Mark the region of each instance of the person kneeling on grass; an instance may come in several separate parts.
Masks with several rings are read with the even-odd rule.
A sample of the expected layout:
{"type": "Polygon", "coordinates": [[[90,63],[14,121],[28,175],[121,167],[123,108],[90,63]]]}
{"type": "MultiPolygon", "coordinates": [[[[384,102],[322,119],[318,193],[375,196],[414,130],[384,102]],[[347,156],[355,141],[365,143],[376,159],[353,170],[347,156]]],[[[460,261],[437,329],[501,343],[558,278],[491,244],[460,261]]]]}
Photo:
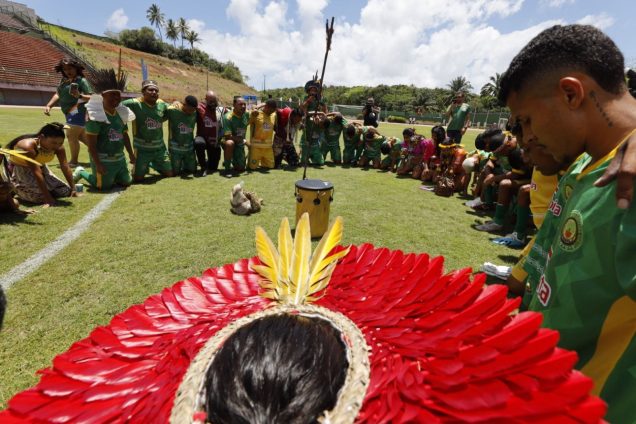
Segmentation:
{"type": "Polygon", "coordinates": [[[136,158],[133,174],[134,182],[141,182],[149,172],[149,168],[153,168],[164,177],[173,177],[173,173],[171,164],[164,140],[163,122],[167,120],[167,111],[169,104],[159,98],[159,88],[156,82],[152,80],[144,80],[142,84],[142,97],[125,100],[122,104],[132,110],[136,118],[133,128],[133,139],[136,158]]]}
{"type": "Polygon", "coordinates": [[[23,155],[32,160],[28,161],[17,156],[10,156],[8,167],[10,180],[19,198],[28,202],[36,204],[42,204],[46,207],[56,205],[56,198],[69,197],[76,197],[72,172],[68,164],[63,144],[65,138],[64,125],[60,123],[48,123],[35,134],[29,134],[18,137],[7,144],[6,148],[21,151],[23,155]],[[52,161],[55,156],[58,160],[62,171],[66,179],[66,183],[53,174],[46,164],[52,161]]]}
{"type": "Polygon", "coordinates": [[[374,169],[379,169],[381,164],[381,147],[387,138],[378,133],[376,129],[371,127],[364,136],[364,149],[358,164],[362,167],[367,167],[370,163],[374,169]]]}
{"type": "Polygon", "coordinates": [[[225,115],[223,124],[224,136],[222,142],[224,153],[224,175],[229,178],[233,177],[233,172],[240,173],[245,171],[246,162],[245,149],[247,128],[249,124],[249,114],[246,113],[246,104],[244,99],[239,96],[234,96],[233,109],[225,115]]]}
{"type": "Polygon", "coordinates": [[[94,188],[98,190],[108,190],[115,184],[128,187],[132,181],[124,153],[125,146],[132,164],[136,159],[130,142],[127,123],[135,119],[135,115],[127,106],[120,105],[122,92],[126,84],[126,75],[122,74],[118,77],[113,69],[102,69],[91,73],[90,81],[96,92],[102,95],[92,95],[90,100],[87,104],[88,120],[86,124],[86,130],[91,161],[91,175],[81,167],[75,168],[74,177],[76,182],[83,178],[94,188]]]}
{"type": "Polygon", "coordinates": [[[359,160],[363,150],[363,138],[370,127],[362,126],[357,123],[351,123],[343,130],[343,140],[344,144],[343,155],[343,163],[346,165],[356,166],[359,160]]]}
{"type": "Polygon", "coordinates": [[[167,111],[169,134],[169,151],[172,169],[175,175],[193,173],[196,171],[196,163],[194,147],[194,130],[197,119],[197,111],[198,101],[195,96],[190,95],[185,98],[184,103],[176,102],[169,107],[167,111]]]}
{"type": "Polygon", "coordinates": [[[422,173],[424,161],[428,162],[434,153],[435,149],[433,140],[425,138],[415,133],[414,129],[410,128],[403,129],[404,147],[402,153],[403,160],[396,173],[401,176],[411,174],[411,178],[419,179],[422,173]]]}
{"type": "Polygon", "coordinates": [[[325,161],[329,153],[334,164],[342,164],[342,157],[340,149],[340,137],[343,131],[348,125],[347,121],[340,112],[328,113],[325,123],[325,141],[322,146],[322,151],[325,161]]]}
{"type": "Polygon", "coordinates": [[[388,155],[382,159],[381,165],[381,169],[390,171],[391,172],[396,172],[398,167],[400,166],[402,150],[404,146],[403,140],[395,137],[389,137],[389,139],[382,144],[381,151],[383,154],[388,155]]]}
{"type": "Polygon", "coordinates": [[[10,180],[5,157],[18,156],[28,161],[32,160],[18,152],[5,149],[0,149],[0,213],[5,212],[11,212],[20,215],[27,215],[35,212],[33,209],[21,210],[20,205],[18,201],[14,196],[15,192],[13,185],[10,180]]]}
{"type": "Polygon", "coordinates": [[[273,146],[273,139],[277,116],[277,105],[276,101],[272,99],[268,99],[264,105],[258,107],[258,109],[251,112],[249,120],[251,127],[250,135],[248,168],[255,171],[259,166],[269,169],[273,169],[275,165],[273,146]]]}

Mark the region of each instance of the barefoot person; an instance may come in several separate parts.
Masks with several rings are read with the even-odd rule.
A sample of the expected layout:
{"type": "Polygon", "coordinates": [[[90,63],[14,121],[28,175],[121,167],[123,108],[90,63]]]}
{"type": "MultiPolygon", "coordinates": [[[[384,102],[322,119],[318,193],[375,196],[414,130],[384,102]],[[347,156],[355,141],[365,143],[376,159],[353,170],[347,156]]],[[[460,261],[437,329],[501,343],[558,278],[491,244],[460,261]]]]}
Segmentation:
{"type": "Polygon", "coordinates": [[[65,136],[64,131],[64,125],[60,123],[50,123],[43,126],[36,134],[29,134],[18,137],[6,145],[7,149],[22,151],[24,155],[36,162],[28,161],[16,156],[10,156],[8,167],[11,181],[19,198],[34,204],[43,204],[48,207],[56,204],[56,199],[66,197],[76,197],[72,172],[68,164],[65,150],[63,146],[65,136]],[[46,164],[57,158],[66,180],[65,183],[51,172],[46,164]]]}

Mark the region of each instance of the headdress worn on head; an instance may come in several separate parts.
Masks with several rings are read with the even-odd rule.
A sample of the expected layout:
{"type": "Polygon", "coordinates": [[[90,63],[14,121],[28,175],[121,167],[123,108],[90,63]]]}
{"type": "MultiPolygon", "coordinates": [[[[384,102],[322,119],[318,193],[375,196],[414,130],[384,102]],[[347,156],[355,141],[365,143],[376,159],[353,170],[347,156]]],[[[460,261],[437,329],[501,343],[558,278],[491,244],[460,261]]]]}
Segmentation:
{"type": "Polygon", "coordinates": [[[142,89],[140,90],[144,91],[147,88],[154,88],[158,89],[159,88],[157,82],[153,80],[144,80],[142,83],[142,89]]]}
{"type": "Polygon", "coordinates": [[[318,78],[317,73],[312,79],[312,80],[307,81],[304,88],[306,93],[309,93],[310,89],[313,87],[317,88],[319,91],[321,87],[321,82],[318,78]]]}
{"type": "Polygon", "coordinates": [[[293,241],[286,218],[278,233],[278,250],[260,227],[256,232],[258,256],[206,271],[202,276],[186,279],[117,315],[108,326],[96,328],[89,336],[55,358],[54,367],[41,371],[41,381],[33,388],[16,395],[0,415],[0,422],[73,421],[199,422],[206,418],[196,411],[201,402],[202,377],[221,343],[244,324],[274,314],[298,314],[327,321],[344,335],[349,367],[334,408],[320,418],[321,423],[492,422],[547,422],[556,418],[574,422],[601,422],[606,409],[604,402],[588,394],[592,387],[591,380],[572,368],[578,359],[575,353],[556,348],[558,332],[540,327],[542,315],[534,312],[514,313],[521,300],[506,298],[507,288],[501,285],[485,286],[484,274],[471,279],[470,268],[443,274],[443,257],[432,258],[425,254],[407,254],[365,244],[344,249],[338,245],[343,224],[337,219],[312,253],[307,214],[299,221],[293,241]]]}
{"type": "MultiPolygon", "coordinates": [[[[113,91],[124,92],[127,80],[127,74],[122,71],[119,75],[111,68],[109,69],[97,69],[87,77],[96,94],[91,95],[90,100],[86,103],[86,107],[89,119],[95,121],[108,123],[109,121],[104,110],[102,94],[113,91]]],[[[125,123],[133,121],[135,117],[134,113],[125,106],[119,104],[116,109],[121,118],[125,123]]]]}

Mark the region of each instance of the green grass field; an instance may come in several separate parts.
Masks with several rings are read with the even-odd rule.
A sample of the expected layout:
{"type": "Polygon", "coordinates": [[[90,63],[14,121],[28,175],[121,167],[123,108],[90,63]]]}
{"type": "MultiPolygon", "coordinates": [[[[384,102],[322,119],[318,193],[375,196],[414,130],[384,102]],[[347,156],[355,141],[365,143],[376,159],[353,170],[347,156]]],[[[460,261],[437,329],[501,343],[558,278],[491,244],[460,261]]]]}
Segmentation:
{"type": "MultiPolygon", "coordinates": [[[[49,366],[54,356],[66,350],[75,341],[87,336],[93,327],[107,324],[114,315],[184,278],[202,273],[206,269],[255,255],[254,229],[258,224],[273,236],[282,217],[295,217],[294,182],[302,178],[302,171],[273,170],[267,173],[256,172],[231,179],[214,174],[205,178],[169,178],[129,187],[84,234],[55,257],[6,292],[9,304],[0,338],[0,408],[15,393],[35,383],[37,370],[49,366]],[[241,181],[266,200],[262,212],[248,217],[233,216],[229,211],[230,187],[241,181]]],[[[322,169],[310,168],[307,176],[331,181],[336,186],[330,217],[341,215],[345,221],[343,244],[369,243],[407,252],[421,252],[446,256],[446,270],[468,267],[476,269],[485,261],[513,263],[518,252],[490,243],[488,234],[475,231],[470,226],[479,218],[463,205],[464,199],[439,197],[419,189],[419,182],[374,170],[348,169],[326,165],[322,169]]],[[[84,196],[66,201],[59,207],[44,209],[37,207],[38,212],[23,219],[0,215],[0,275],[5,273],[45,246],[82,218],[104,195],[88,191],[84,196]]],[[[1,145],[20,134],[34,132],[49,119],[38,109],[0,108],[1,145]]],[[[384,124],[379,129],[385,135],[400,135],[404,125],[384,124]]],[[[477,132],[468,132],[464,143],[471,149],[477,132]]],[[[87,163],[88,157],[84,146],[79,160],[87,163]]],[[[430,135],[430,127],[418,127],[421,134],[430,135]]],[[[61,112],[55,110],[54,118],[62,120],[61,112]]],[[[59,175],[59,166],[52,167],[59,175]]]]}

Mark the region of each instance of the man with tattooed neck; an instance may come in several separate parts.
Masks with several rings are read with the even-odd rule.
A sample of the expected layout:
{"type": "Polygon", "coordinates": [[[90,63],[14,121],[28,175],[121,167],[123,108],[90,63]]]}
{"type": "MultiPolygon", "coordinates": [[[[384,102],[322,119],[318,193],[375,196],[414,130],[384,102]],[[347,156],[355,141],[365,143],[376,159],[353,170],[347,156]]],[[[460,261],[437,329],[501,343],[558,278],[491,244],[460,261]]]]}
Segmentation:
{"type": "Polygon", "coordinates": [[[624,58],[612,40],[593,26],[570,25],[549,27],[530,41],[512,61],[501,82],[500,99],[510,107],[512,121],[519,125],[526,147],[547,152],[562,164],[573,163],[560,181],[550,209],[556,218],[556,237],[545,245],[546,257],[541,278],[528,308],[544,313],[543,325],[560,331],[560,346],[578,352],[577,368],[594,380],[594,391],[608,403],[608,422],[636,422],[636,410],[633,404],[636,388],[636,207],[623,198],[616,204],[618,182],[614,181],[602,187],[596,187],[595,182],[610,166],[612,159],[636,138],[636,101],[628,92],[624,77],[624,58]]]}

